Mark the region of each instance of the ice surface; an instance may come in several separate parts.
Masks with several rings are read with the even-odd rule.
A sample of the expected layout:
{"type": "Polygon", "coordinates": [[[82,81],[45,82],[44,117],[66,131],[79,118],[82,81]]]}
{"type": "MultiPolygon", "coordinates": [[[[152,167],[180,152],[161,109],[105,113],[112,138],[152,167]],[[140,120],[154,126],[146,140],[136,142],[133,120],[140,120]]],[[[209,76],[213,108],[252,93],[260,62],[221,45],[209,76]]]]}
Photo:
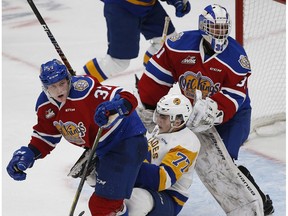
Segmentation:
{"type": "MultiPolygon", "coordinates": [[[[38,160],[32,169],[29,169],[26,181],[18,182],[10,178],[5,169],[14,151],[20,147],[29,143],[32,127],[36,121],[34,109],[36,100],[41,90],[41,86],[38,77],[39,68],[41,64],[54,58],[59,58],[53,46],[26,1],[18,0],[11,1],[2,0],[2,113],[2,212],[3,216],[49,216],[54,215],[59,216],[68,215],[79,181],[67,177],[68,172],[83,150],[62,141],[52,153],[43,160],[38,160]]],[[[74,70],[80,73],[84,64],[93,57],[103,57],[106,52],[106,30],[105,21],[102,13],[103,5],[101,1],[49,0],[34,1],[39,10],[74,70]]],[[[274,215],[279,216],[285,215],[286,209],[286,202],[285,198],[286,190],[285,184],[286,176],[286,158],[285,133],[272,137],[258,137],[253,135],[240,152],[239,163],[245,164],[249,168],[262,189],[272,197],[276,211],[274,215]]],[[[191,197],[184,208],[180,215],[185,216],[195,215],[200,216],[224,216],[223,212],[195,175],[195,180],[190,190],[191,197]]],[[[142,75],[142,55],[149,44],[141,37],[139,58],[133,60],[129,68],[124,74],[107,81],[108,84],[121,85],[132,91],[134,87],[134,74],[142,75]]],[[[181,19],[174,17],[174,7],[165,5],[178,31],[196,28],[199,14],[205,6],[212,2],[207,0],[201,1],[192,1],[192,9],[190,14],[181,19]]],[[[79,214],[82,210],[86,210],[85,215],[89,215],[87,202],[93,189],[85,185],[75,212],[79,214]]],[[[214,1],[222,4],[230,11],[234,20],[234,6],[231,0],[214,1]]]]}

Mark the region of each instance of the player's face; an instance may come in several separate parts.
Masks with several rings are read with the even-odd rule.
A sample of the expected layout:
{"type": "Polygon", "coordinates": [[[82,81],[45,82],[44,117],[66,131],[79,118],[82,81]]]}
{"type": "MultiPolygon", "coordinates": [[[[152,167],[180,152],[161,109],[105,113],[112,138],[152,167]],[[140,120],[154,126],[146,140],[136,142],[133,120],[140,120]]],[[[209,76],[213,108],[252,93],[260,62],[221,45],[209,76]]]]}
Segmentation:
{"type": "Polygon", "coordinates": [[[170,116],[168,115],[159,114],[157,111],[155,115],[156,123],[158,125],[159,129],[159,133],[168,133],[170,131],[171,127],[170,116]]]}
{"type": "Polygon", "coordinates": [[[212,36],[216,39],[223,39],[227,37],[228,31],[228,27],[229,27],[227,23],[223,24],[209,24],[209,31],[212,36]]]}
{"type": "Polygon", "coordinates": [[[47,89],[47,90],[51,96],[53,98],[59,102],[63,103],[64,102],[65,102],[68,96],[69,90],[69,81],[66,79],[62,79],[64,80],[60,80],[60,81],[48,86],[47,89]]]}

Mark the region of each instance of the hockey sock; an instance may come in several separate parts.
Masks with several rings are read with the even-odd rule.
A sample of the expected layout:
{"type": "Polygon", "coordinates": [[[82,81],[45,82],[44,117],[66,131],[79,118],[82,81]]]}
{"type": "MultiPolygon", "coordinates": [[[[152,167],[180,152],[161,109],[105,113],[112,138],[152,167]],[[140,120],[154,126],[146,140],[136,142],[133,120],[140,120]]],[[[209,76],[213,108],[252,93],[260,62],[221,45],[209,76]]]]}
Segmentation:
{"type": "Polygon", "coordinates": [[[121,211],[123,207],[123,200],[112,200],[108,199],[98,196],[94,193],[93,194],[90,198],[89,203],[89,208],[92,216],[105,216],[109,215],[114,216],[118,213],[117,212],[121,211]]]}

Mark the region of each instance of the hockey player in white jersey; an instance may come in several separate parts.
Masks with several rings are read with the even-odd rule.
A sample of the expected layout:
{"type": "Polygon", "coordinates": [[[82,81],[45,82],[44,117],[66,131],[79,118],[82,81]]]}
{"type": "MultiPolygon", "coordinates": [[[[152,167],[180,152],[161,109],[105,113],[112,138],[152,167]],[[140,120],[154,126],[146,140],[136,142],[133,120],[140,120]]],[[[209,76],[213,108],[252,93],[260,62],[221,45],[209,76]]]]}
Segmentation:
{"type": "Polygon", "coordinates": [[[184,96],[180,94],[168,94],[160,99],[154,113],[153,120],[156,124],[156,126],[151,134],[147,135],[149,150],[146,160],[143,163],[141,167],[130,199],[125,201],[130,216],[142,216],[146,215],[153,216],[177,216],[188,199],[188,190],[192,183],[194,169],[197,157],[200,150],[200,142],[195,134],[186,127],[186,123],[191,113],[192,109],[190,101],[184,96]]]}

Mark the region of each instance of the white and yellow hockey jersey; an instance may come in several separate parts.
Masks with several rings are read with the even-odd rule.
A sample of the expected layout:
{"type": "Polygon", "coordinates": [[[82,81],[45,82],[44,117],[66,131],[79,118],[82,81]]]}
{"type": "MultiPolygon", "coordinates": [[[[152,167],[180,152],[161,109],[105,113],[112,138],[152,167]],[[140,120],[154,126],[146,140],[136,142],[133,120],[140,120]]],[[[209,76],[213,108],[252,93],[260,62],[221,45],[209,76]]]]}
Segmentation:
{"type": "Polygon", "coordinates": [[[188,199],[188,190],[192,183],[193,174],[192,175],[197,157],[200,150],[200,142],[195,134],[187,128],[177,131],[178,132],[158,134],[158,128],[157,125],[151,135],[147,135],[149,150],[147,158],[142,165],[136,182],[136,186],[158,191],[162,191],[164,190],[172,196],[180,209],[182,208],[184,204],[188,199]]]}

